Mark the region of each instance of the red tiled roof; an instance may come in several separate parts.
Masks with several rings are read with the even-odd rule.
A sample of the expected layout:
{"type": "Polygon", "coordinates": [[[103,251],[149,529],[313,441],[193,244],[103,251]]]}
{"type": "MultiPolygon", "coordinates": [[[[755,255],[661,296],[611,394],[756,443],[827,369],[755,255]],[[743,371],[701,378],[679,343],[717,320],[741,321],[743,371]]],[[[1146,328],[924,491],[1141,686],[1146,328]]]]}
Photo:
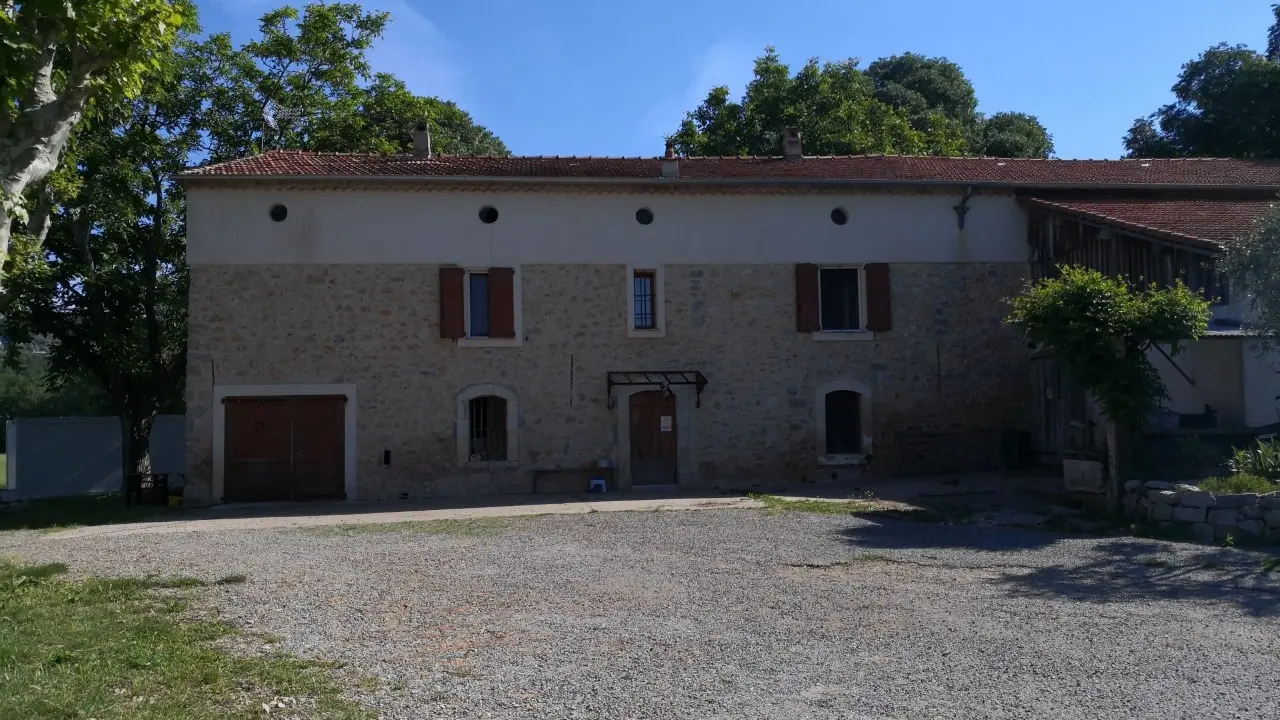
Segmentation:
{"type": "Polygon", "coordinates": [[[1221,244],[1247,232],[1254,221],[1264,213],[1275,200],[1137,199],[1069,200],[1023,197],[1025,204],[1071,215],[1132,232],[1162,236],[1177,240],[1193,239],[1221,244]]]}
{"type": "MultiPolygon", "coordinates": [[[[899,156],[850,156],[842,157],[807,157],[799,161],[765,157],[715,157],[678,159],[681,180],[907,182],[954,184],[989,184],[1009,186],[1161,186],[1280,187],[1280,162],[1227,159],[1059,160],[899,156]]],[[[190,170],[183,177],[251,177],[508,178],[628,180],[659,180],[663,160],[656,158],[553,157],[497,157],[385,155],[273,151],[190,170]]]]}

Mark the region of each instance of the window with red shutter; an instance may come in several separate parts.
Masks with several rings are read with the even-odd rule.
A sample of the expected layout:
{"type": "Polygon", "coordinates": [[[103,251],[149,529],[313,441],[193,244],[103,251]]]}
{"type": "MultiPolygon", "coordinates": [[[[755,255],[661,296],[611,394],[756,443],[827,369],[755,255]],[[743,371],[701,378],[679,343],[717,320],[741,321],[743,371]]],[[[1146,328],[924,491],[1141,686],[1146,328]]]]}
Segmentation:
{"type": "Polygon", "coordinates": [[[890,274],[889,265],[884,263],[873,263],[865,266],[864,270],[866,289],[866,329],[873,332],[886,332],[892,330],[892,304],[890,274]]]}
{"type": "Polygon", "coordinates": [[[795,269],[795,283],[797,328],[798,332],[815,332],[820,330],[819,299],[819,267],[815,264],[796,264],[795,269]]]}
{"type": "Polygon", "coordinates": [[[465,292],[464,288],[465,272],[462,268],[445,267],[440,269],[440,334],[442,338],[456,340],[465,337],[465,292]]]}
{"type": "Polygon", "coordinates": [[[515,338],[514,275],[513,269],[496,267],[488,270],[488,336],[494,338],[515,338]]]}

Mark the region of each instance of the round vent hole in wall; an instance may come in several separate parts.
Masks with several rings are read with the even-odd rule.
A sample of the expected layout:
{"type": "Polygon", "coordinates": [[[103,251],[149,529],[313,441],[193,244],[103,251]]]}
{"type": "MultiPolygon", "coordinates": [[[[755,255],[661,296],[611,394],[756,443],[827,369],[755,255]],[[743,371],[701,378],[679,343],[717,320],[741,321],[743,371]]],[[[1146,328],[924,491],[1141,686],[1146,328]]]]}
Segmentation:
{"type": "Polygon", "coordinates": [[[478,216],[481,221],[486,224],[491,224],[497,221],[499,214],[496,208],[492,206],[484,206],[479,211],[478,216]]]}
{"type": "Polygon", "coordinates": [[[283,222],[287,217],[288,213],[287,206],[280,204],[275,204],[270,208],[269,213],[271,219],[275,222],[283,222]]]}
{"type": "Polygon", "coordinates": [[[654,214],[649,208],[642,208],[637,211],[635,215],[637,222],[643,225],[648,225],[652,223],[654,219],[654,214]]]}
{"type": "Polygon", "coordinates": [[[830,217],[834,224],[842,226],[848,222],[848,216],[847,211],[842,208],[837,207],[831,211],[830,217]]]}

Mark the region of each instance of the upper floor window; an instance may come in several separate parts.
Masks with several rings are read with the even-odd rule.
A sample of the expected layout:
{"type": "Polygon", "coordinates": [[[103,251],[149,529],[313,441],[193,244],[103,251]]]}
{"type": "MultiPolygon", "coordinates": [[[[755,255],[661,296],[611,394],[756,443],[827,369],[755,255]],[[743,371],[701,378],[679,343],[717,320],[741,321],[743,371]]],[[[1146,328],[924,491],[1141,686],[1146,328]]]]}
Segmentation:
{"type": "Polygon", "coordinates": [[[657,326],[655,300],[656,272],[649,270],[638,270],[633,273],[633,328],[640,330],[654,330],[657,326]]]}
{"type": "Polygon", "coordinates": [[[632,337],[662,337],[665,333],[665,315],[663,291],[664,281],[662,267],[627,267],[627,290],[628,304],[627,327],[628,335],[632,337]]]}
{"type": "Polygon", "coordinates": [[[871,263],[863,265],[827,266],[805,263],[795,265],[796,320],[798,332],[812,333],[815,340],[875,340],[875,334],[892,330],[892,289],[889,264],[871,263]]]}
{"type": "Polygon", "coordinates": [[[820,329],[827,332],[836,331],[858,331],[865,329],[864,304],[862,300],[862,269],[855,267],[823,267],[819,273],[819,305],[820,329]]]}
{"type": "Polygon", "coordinates": [[[519,281],[514,268],[495,267],[469,270],[452,266],[440,269],[441,337],[457,340],[461,344],[489,344],[508,345],[519,344],[519,281]]]}
{"type": "Polygon", "coordinates": [[[467,312],[467,337],[488,337],[490,333],[489,298],[489,273],[469,272],[467,276],[467,294],[466,298],[467,312]]]}

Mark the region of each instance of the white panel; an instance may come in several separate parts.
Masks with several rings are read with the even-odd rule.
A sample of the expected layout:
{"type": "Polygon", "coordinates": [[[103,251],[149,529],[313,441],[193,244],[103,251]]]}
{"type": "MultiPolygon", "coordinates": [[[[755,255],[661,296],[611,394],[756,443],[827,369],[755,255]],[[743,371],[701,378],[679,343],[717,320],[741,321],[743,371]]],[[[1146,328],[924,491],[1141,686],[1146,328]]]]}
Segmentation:
{"type": "Polygon", "coordinates": [[[1261,355],[1256,342],[1245,342],[1242,360],[1245,409],[1245,424],[1252,428],[1280,422],[1280,352],[1272,351],[1261,355]]]}
{"type": "Polygon", "coordinates": [[[446,263],[466,265],[562,263],[619,265],[822,262],[1027,262],[1025,215],[1012,196],[973,196],[963,232],[952,209],[960,195],[811,195],[807,196],[647,195],[520,193],[291,191],[192,189],[188,201],[188,259],[191,264],[354,263],[446,263]],[[501,213],[495,224],[482,224],[476,213],[487,204],[501,213]],[[650,207],[656,218],[651,225],[642,226],[633,217],[639,207],[650,207]],[[267,211],[277,202],[289,208],[285,222],[272,222],[267,211]],[[835,226],[829,215],[834,207],[847,209],[848,224],[835,226]]]}

